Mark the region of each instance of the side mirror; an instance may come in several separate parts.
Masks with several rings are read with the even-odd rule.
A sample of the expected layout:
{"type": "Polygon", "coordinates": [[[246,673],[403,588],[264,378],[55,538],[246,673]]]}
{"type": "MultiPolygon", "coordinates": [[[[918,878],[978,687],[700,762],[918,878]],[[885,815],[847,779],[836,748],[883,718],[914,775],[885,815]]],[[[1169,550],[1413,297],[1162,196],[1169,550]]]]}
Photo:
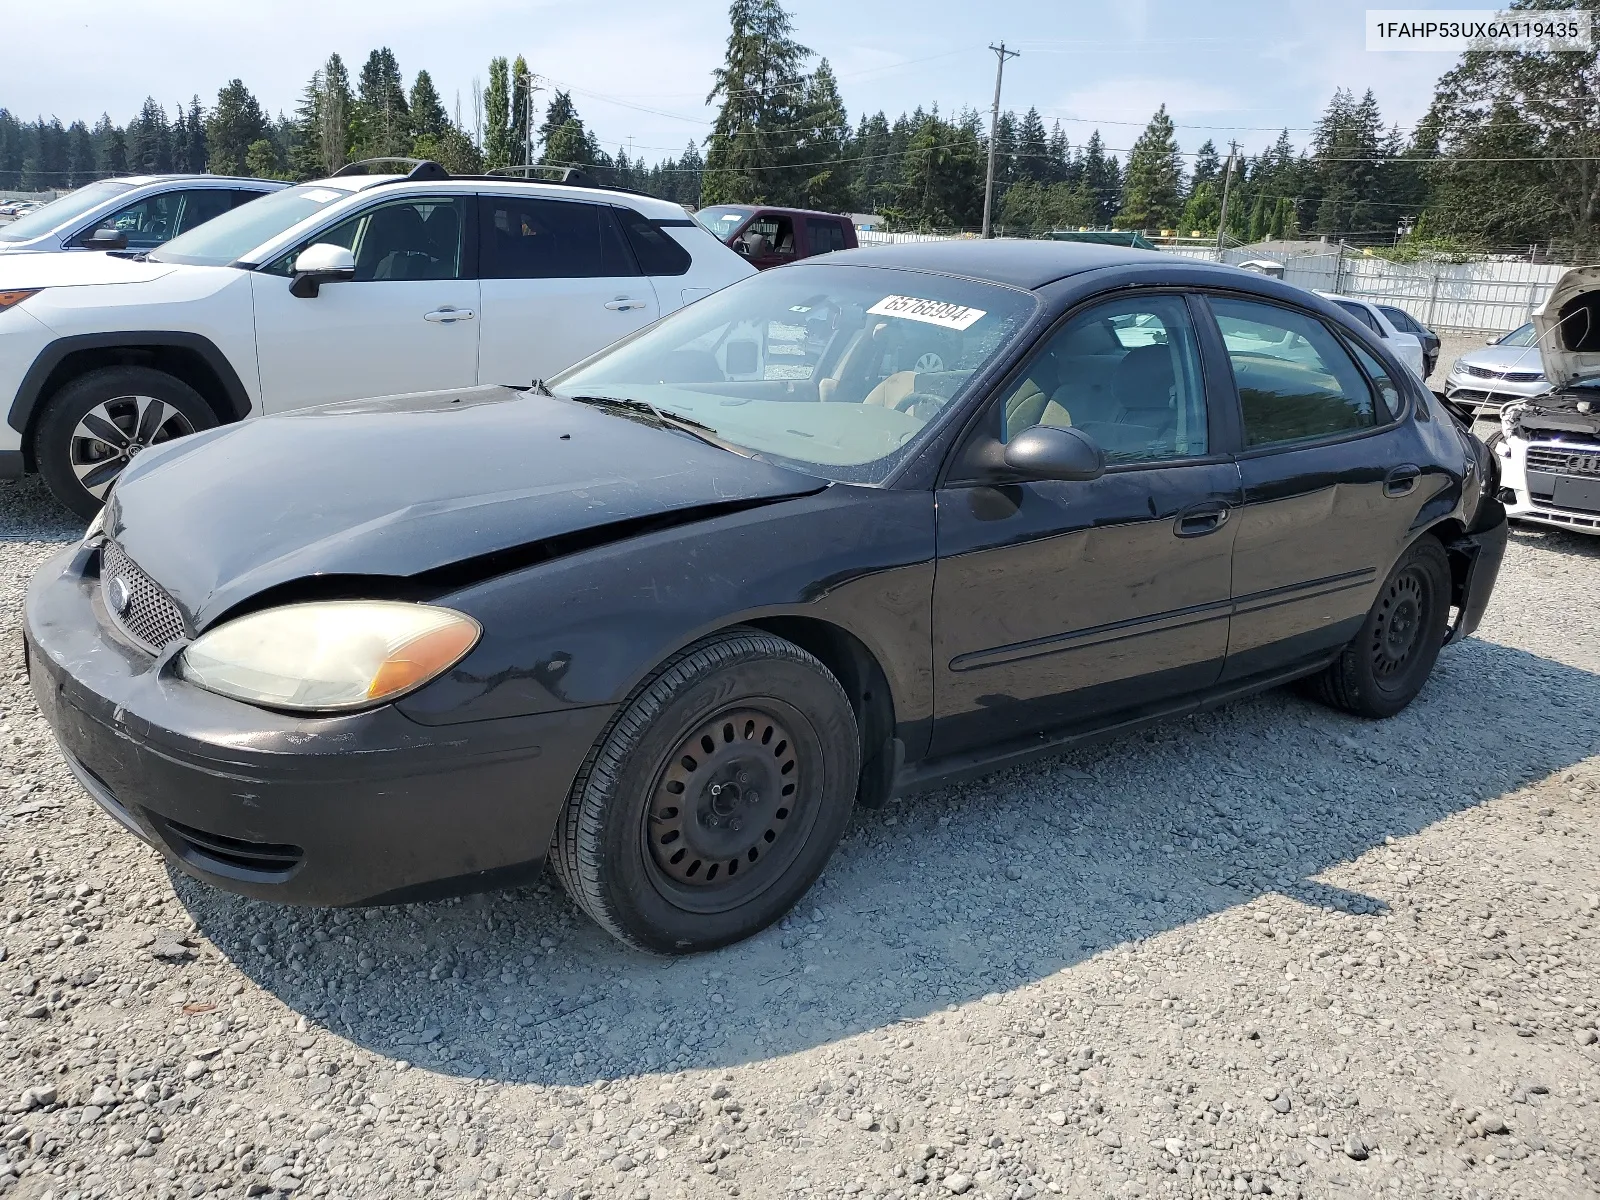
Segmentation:
{"type": "Polygon", "coordinates": [[[95,229],[81,238],[79,244],[86,249],[102,251],[120,251],[128,246],[128,237],[125,231],[108,226],[95,229]]]}
{"type": "Polygon", "coordinates": [[[1003,456],[1005,467],[1026,480],[1087,481],[1101,477],[1105,470],[1105,454],[1093,438],[1078,428],[1037,425],[1025,430],[1006,445],[1003,456]]]}
{"type": "Polygon", "coordinates": [[[297,256],[294,266],[295,273],[289,289],[292,295],[301,298],[315,298],[319,293],[321,284],[326,282],[347,281],[353,279],[356,269],[354,256],[349,249],[328,243],[318,243],[309,247],[297,256]]]}

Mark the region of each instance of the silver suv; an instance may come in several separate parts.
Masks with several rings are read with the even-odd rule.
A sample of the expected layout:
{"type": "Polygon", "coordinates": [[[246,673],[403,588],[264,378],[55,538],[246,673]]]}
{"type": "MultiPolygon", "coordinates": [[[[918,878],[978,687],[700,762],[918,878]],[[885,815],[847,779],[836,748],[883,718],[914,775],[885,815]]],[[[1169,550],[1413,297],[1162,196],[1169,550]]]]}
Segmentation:
{"type": "Polygon", "coordinates": [[[0,254],[86,250],[147,252],[225,212],[288,185],[280,181],[205,175],[161,175],[105,179],[80,188],[0,226],[0,254]]]}

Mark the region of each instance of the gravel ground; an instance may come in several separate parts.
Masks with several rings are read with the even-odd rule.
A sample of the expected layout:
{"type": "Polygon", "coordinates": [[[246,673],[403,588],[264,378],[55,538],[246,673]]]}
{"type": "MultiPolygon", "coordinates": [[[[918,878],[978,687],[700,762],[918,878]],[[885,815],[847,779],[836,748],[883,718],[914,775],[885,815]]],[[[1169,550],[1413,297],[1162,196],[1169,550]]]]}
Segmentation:
{"type": "Polygon", "coordinates": [[[882,1197],[1182,1196],[1568,1198],[1600,1191],[1596,824],[1600,824],[1600,637],[1594,620],[1600,543],[1553,531],[1517,533],[1485,629],[1446,657],[1422,699],[1393,722],[1364,724],[1278,692],[1095,749],[859,815],[821,885],[783,926],[728,951],[670,963],[626,952],[580,917],[553,884],[452,903],[340,912],[293,910],[237,899],[177,878],[94,809],[61,764],[21,677],[16,624],[28,573],[74,530],[29,482],[0,490],[0,1110],[0,1190],[12,1198],[129,1196],[882,1197]]]}

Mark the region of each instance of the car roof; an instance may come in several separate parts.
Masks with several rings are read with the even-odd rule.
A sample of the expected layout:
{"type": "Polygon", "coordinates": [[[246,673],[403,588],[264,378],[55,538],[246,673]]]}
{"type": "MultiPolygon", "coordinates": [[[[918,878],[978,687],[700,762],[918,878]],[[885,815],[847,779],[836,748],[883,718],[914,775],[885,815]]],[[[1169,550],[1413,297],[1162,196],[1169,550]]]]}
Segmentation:
{"type": "Polygon", "coordinates": [[[246,177],[220,176],[207,173],[173,173],[147,175],[110,177],[109,182],[123,183],[135,187],[174,183],[196,183],[226,187],[242,185],[259,185],[274,190],[290,186],[285,181],[246,177]]]}
{"type": "Polygon", "coordinates": [[[689,219],[682,205],[641,193],[580,184],[525,179],[509,176],[460,176],[440,178],[413,178],[400,174],[340,176],[311,181],[301,186],[334,189],[354,194],[382,186],[396,188],[396,195],[409,195],[420,191],[438,194],[529,194],[569,200],[580,199],[618,204],[632,208],[653,219],[685,222],[689,219]]]}
{"type": "Polygon", "coordinates": [[[849,222],[849,217],[841,214],[824,211],[776,205],[727,204],[728,205],[709,205],[704,207],[711,208],[742,211],[750,213],[763,212],[820,217],[849,222]]]}
{"type": "Polygon", "coordinates": [[[1147,251],[1117,246],[1050,240],[999,239],[982,240],[973,238],[874,246],[855,250],[837,251],[825,257],[832,262],[923,271],[960,276],[1034,290],[1076,273],[1121,266],[1190,264],[1188,260],[1158,251],[1147,251]]]}

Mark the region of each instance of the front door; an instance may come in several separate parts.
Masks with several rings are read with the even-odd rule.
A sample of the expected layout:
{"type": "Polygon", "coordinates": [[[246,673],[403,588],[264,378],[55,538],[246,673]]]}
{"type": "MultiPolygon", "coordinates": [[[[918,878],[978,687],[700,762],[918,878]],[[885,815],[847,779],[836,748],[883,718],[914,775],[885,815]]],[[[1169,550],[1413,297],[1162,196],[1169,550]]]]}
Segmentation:
{"type": "Polygon", "coordinates": [[[354,280],[324,283],[315,297],[295,297],[289,290],[295,252],[252,276],[262,406],[267,413],[345,399],[470,386],[478,380],[479,284],[467,263],[467,204],[463,197],[410,197],[374,205],[310,240],[348,247],[357,261],[354,280]]]}
{"type": "Polygon", "coordinates": [[[1238,679],[1284,670],[1346,644],[1361,626],[1381,584],[1407,542],[1420,509],[1448,480],[1419,466],[1431,459],[1410,419],[1403,419],[1406,400],[1377,359],[1339,337],[1316,316],[1266,301],[1214,297],[1209,300],[1235,377],[1244,444],[1239,460],[1244,496],[1237,522],[1234,571],[1235,606],[1225,678],[1238,679]]]}
{"type": "Polygon", "coordinates": [[[1008,439],[1037,424],[1076,425],[1102,445],[1109,463],[1106,475],[1094,481],[990,484],[956,475],[939,490],[934,649],[938,714],[930,754],[937,756],[1102,720],[1208,687],[1220,677],[1227,645],[1234,510],[1240,497],[1237,469],[1211,428],[1202,365],[1189,308],[1181,295],[1151,294],[1102,303],[1072,317],[1052,335],[983,419],[977,437],[1008,439]]]}
{"type": "Polygon", "coordinates": [[[612,207],[579,201],[522,196],[479,196],[480,262],[483,310],[479,378],[484,383],[524,385],[553,375],[656,319],[661,312],[651,280],[643,276],[612,207]]]}

